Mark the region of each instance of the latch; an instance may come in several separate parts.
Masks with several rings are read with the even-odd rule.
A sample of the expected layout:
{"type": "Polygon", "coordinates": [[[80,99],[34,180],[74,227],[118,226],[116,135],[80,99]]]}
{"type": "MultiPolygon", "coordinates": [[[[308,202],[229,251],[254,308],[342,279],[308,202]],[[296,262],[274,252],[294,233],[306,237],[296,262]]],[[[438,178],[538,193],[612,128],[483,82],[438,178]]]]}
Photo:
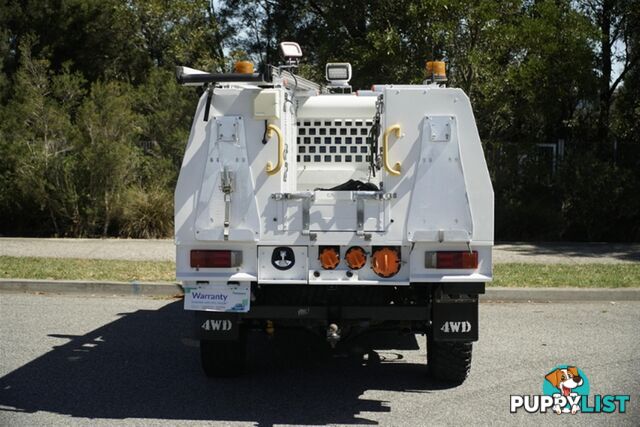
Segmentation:
{"type": "Polygon", "coordinates": [[[271,195],[271,198],[277,201],[288,200],[302,200],[302,235],[308,235],[311,241],[316,240],[317,234],[310,232],[310,211],[311,203],[315,198],[314,192],[300,192],[298,193],[275,193],[271,195]]]}
{"type": "Polygon", "coordinates": [[[220,188],[224,195],[225,208],[224,217],[224,230],[223,234],[224,240],[228,240],[229,238],[230,217],[231,195],[233,191],[234,183],[234,172],[229,171],[226,166],[222,172],[220,172],[221,182],[220,188]]]}
{"type": "Polygon", "coordinates": [[[364,215],[365,208],[364,203],[365,200],[372,200],[385,201],[397,197],[397,193],[388,193],[377,191],[355,191],[351,193],[352,200],[356,201],[357,217],[357,229],[356,234],[362,237],[366,240],[371,240],[371,233],[364,233],[364,224],[365,220],[364,215]]]}

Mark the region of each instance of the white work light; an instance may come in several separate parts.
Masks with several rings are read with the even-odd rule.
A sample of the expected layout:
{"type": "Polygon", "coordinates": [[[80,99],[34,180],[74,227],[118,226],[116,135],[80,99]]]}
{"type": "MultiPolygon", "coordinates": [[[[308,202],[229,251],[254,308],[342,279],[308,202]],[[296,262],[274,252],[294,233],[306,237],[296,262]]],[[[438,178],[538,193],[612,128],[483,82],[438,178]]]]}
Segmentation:
{"type": "Polygon", "coordinates": [[[293,60],[302,57],[302,51],[298,43],[294,42],[280,42],[280,51],[282,56],[287,60],[293,60]]]}
{"type": "Polygon", "coordinates": [[[350,63],[327,63],[325,70],[326,79],[334,86],[346,86],[351,79],[352,69],[350,63]]]}

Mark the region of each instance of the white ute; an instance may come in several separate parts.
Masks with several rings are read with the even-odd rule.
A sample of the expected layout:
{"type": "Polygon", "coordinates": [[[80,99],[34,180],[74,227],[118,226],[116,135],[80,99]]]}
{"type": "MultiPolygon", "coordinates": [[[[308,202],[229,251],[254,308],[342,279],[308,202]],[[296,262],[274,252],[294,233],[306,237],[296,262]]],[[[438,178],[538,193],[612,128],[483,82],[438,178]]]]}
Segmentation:
{"type": "Polygon", "coordinates": [[[210,376],[234,376],[244,368],[247,331],[256,329],[272,335],[280,326],[308,328],[337,349],[364,331],[389,330],[427,334],[428,372],[437,378],[461,384],[470,372],[472,342],[478,340],[478,297],[492,277],[493,190],[469,99],[461,89],[445,87],[444,62],[428,62],[429,78],[421,85],[376,84],[369,91],[350,91],[351,66],[346,63],[326,64],[328,84],[321,86],[294,74],[301,51],[295,42],[280,45],[286,63],[255,74],[251,63],[239,62],[234,73],[214,74],[178,66],[177,75],[180,84],[202,86],[203,93],[196,110],[175,193],[176,276],[185,286],[184,308],[195,313],[204,372],[210,376]]]}

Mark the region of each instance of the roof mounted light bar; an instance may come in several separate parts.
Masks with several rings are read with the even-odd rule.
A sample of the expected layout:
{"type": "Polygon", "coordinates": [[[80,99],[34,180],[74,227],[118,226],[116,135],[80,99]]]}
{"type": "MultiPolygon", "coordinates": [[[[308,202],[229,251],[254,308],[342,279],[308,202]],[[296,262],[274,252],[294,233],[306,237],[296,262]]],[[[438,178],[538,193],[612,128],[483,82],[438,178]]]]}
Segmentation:
{"type": "Polygon", "coordinates": [[[210,73],[184,66],[178,66],[176,69],[176,79],[179,84],[189,86],[200,86],[205,84],[233,82],[252,82],[264,84],[268,84],[268,81],[265,76],[259,73],[210,73]]]}

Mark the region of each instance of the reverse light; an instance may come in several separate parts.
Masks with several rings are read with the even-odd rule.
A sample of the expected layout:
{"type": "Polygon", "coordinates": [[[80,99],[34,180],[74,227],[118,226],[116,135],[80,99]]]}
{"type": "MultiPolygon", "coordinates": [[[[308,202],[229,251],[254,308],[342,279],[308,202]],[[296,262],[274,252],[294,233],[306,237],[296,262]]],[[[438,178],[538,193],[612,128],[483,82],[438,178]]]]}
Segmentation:
{"type": "Polygon", "coordinates": [[[242,261],[242,251],[220,250],[192,250],[190,253],[190,266],[193,268],[228,268],[240,266],[242,261]]]}
{"type": "Polygon", "coordinates": [[[425,268],[446,269],[476,269],[478,266],[478,251],[441,251],[437,252],[425,252],[425,268]]]}

